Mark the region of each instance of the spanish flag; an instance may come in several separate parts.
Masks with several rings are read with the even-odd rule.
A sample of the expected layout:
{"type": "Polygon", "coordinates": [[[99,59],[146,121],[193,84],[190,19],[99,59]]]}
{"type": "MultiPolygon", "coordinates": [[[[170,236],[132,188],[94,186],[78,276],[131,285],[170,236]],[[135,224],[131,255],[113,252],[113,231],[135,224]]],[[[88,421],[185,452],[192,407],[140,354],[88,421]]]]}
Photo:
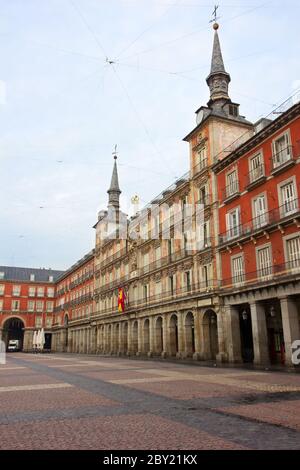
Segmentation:
{"type": "Polygon", "coordinates": [[[122,313],[125,311],[125,296],[124,289],[122,288],[118,288],[118,310],[121,314],[122,313]]]}

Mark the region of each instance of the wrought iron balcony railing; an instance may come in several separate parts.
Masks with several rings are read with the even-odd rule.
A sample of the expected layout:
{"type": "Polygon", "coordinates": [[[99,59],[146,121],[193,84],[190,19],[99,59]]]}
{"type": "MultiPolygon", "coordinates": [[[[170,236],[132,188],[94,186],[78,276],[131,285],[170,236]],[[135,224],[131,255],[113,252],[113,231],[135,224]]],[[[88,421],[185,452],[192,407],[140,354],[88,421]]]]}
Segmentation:
{"type": "Polygon", "coordinates": [[[225,232],[219,235],[219,244],[222,245],[229,242],[234,241],[242,237],[254,235],[258,231],[262,230],[266,230],[268,226],[278,223],[284,222],[290,219],[295,217],[299,213],[300,203],[300,199],[296,198],[298,199],[286,200],[284,204],[270,211],[261,214],[252,219],[246,223],[237,225],[232,227],[225,232]]]}

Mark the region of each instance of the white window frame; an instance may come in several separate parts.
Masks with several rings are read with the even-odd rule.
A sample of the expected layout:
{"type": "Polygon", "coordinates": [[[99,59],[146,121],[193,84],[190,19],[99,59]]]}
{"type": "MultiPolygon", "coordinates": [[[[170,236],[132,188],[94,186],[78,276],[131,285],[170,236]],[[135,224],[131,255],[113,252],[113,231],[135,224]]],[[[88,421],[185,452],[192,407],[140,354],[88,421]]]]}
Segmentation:
{"type": "Polygon", "coordinates": [[[292,270],[290,271],[296,270],[294,271],[299,271],[300,267],[300,255],[298,260],[289,260],[288,251],[287,245],[289,241],[295,238],[299,238],[299,245],[300,243],[300,232],[298,231],[284,237],[283,238],[284,253],[285,263],[288,265],[287,268],[288,271],[292,270]],[[294,263],[294,266],[290,267],[288,264],[290,263],[294,263]]]}
{"type": "Polygon", "coordinates": [[[239,236],[240,236],[241,229],[240,231],[241,223],[241,211],[240,206],[237,206],[233,209],[232,209],[226,213],[226,236],[227,240],[230,240],[235,238],[239,236]],[[233,226],[229,223],[230,218],[234,213],[238,214],[238,219],[239,223],[237,225],[233,226]]]}
{"type": "Polygon", "coordinates": [[[285,217],[289,215],[293,214],[299,210],[298,195],[296,177],[294,174],[292,177],[278,183],[277,187],[280,212],[280,217],[284,218],[285,217]],[[292,201],[292,199],[288,202],[282,198],[282,188],[291,183],[292,183],[294,189],[295,197],[292,201]],[[291,210],[286,211],[286,208],[291,210]]]}
{"type": "Polygon", "coordinates": [[[259,279],[268,279],[272,276],[273,260],[272,247],[271,243],[267,243],[256,247],[256,263],[257,271],[259,279]],[[261,267],[259,261],[260,260],[259,256],[259,252],[263,250],[268,250],[268,254],[270,263],[269,266],[261,267]]]}
{"type": "Polygon", "coordinates": [[[266,226],[269,222],[268,205],[267,192],[265,191],[253,197],[251,201],[252,211],[253,229],[255,230],[266,226]],[[265,204],[265,211],[260,214],[256,214],[255,211],[255,202],[260,198],[264,198],[265,204]]]}
{"type": "Polygon", "coordinates": [[[248,160],[249,164],[249,182],[252,183],[256,181],[260,178],[265,175],[265,170],[264,159],[263,150],[259,150],[259,151],[250,156],[248,160]],[[252,168],[252,162],[259,157],[260,163],[257,168],[252,168]],[[257,169],[257,173],[256,178],[252,176],[257,169]]]}
{"type": "Polygon", "coordinates": [[[291,140],[290,129],[287,129],[275,137],[272,141],[272,153],[273,169],[275,169],[279,167],[293,158],[292,155],[291,140]],[[278,152],[276,152],[276,142],[283,138],[284,136],[286,139],[287,145],[282,151],[278,152]],[[289,158],[284,158],[283,161],[279,161],[279,163],[275,163],[275,158],[279,156],[283,151],[284,150],[288,150],[287,155],[289,155],[289,158]]]}
{"type": "Polygon", "coordinates": [[[245,260],[244,253],[240,253],[231,257],[231,272],[232,284],[236,286],[236,285],[240,285],[244,284],[246,279],[245,274],[245,260]],[[234,266],[234,261],[238,259],[241,258],[242,262],[243,271],[236,275],[234,274],[237,272],[234,266]]]}
{"type": "Polygon", "coordinates": [[[226,197],[229,197],[235,194],[239,191],[238,169],[236,166],[226,173],[226,197]],[[229,177],[234,174],[235,176],[231,182],[229,182],[229,177]]]}

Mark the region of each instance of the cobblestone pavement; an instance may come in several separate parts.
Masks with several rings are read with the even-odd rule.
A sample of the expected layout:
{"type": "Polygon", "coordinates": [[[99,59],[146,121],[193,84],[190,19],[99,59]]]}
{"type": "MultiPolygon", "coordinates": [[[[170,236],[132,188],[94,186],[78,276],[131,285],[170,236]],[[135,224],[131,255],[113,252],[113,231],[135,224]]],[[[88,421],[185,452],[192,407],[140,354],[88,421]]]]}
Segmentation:
{"type": "Polygon", "coordinates": [[[8,355],[7,365],[0,365],[0,449],[148,449],[152,450],[225,449],[300,449],[300,374],[281,372],[253,371],[238,369],[205,367],[162,361],[140,360],[95,356],[65,355],[34,355],[18,353],[8,355]]]}

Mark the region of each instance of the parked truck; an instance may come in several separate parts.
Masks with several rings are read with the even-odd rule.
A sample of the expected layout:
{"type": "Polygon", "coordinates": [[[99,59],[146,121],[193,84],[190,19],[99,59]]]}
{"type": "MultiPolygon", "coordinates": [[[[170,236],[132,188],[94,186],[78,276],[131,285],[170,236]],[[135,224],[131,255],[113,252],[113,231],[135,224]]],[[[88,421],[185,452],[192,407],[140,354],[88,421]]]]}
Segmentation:
{"type": "Polygon", "coordinates": [[[8,345],[8,352],[13,352],[20,351],[21,349],[21,342],[20,340],[16,340],[10,339],[8,345]]]}

